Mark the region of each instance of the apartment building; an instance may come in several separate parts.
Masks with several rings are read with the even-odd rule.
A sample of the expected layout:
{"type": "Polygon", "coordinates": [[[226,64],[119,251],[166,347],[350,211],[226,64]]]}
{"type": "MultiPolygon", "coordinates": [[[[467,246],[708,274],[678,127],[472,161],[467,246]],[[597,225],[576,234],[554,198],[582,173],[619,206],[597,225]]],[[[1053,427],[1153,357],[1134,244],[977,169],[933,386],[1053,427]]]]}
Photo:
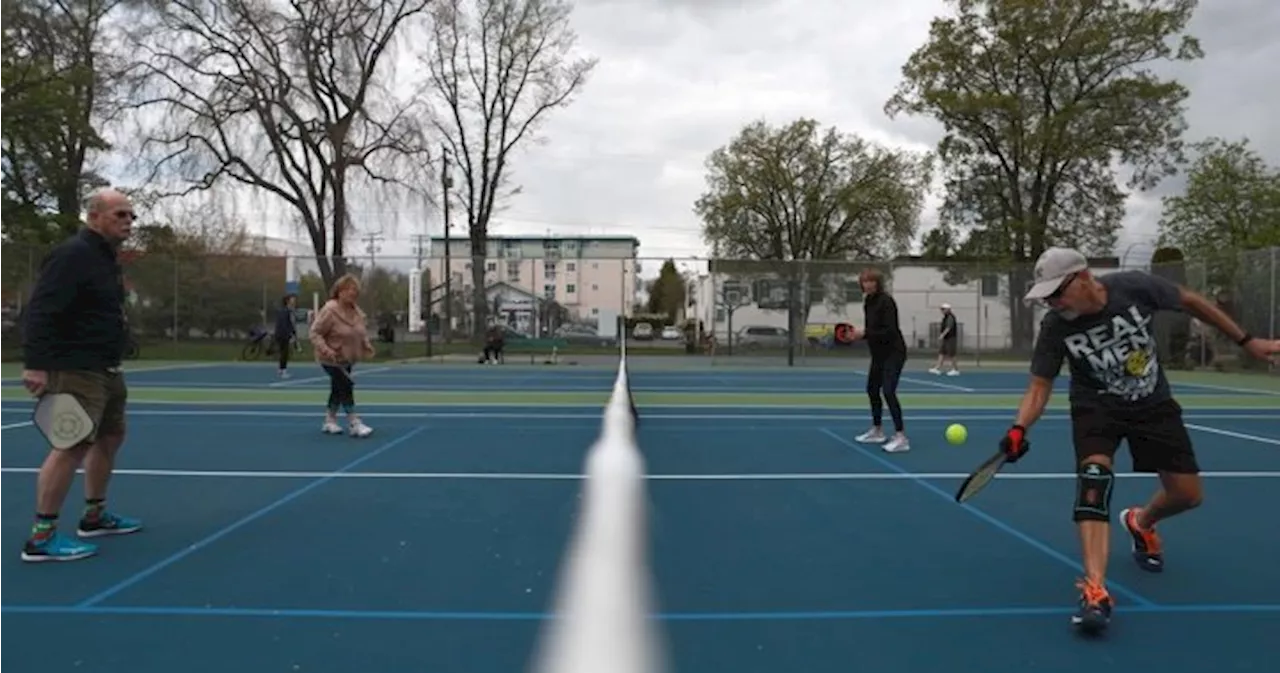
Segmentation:
{"type": "MultiPolygon", "coordinates": [[[[637,293],[637,276],[641,270],[637,257],[640,242],[637,238],[626,236],[599,236],[595,237],[492,237],[488,239],[484,263],[484,283],[490,299],[508,323],[521,331],[533,331],[537,305],[543,300],[552,300],[567,309],[574,321],[595,324],[601,315],[628,315],[637,293]]],[[[468,294],[473,290],[473,264],[470,240],[456,236],[447,241],[444,237],[433,237],[423,266],[437,286],[445,277],[446,255],[453,286],[468,294]]]]}

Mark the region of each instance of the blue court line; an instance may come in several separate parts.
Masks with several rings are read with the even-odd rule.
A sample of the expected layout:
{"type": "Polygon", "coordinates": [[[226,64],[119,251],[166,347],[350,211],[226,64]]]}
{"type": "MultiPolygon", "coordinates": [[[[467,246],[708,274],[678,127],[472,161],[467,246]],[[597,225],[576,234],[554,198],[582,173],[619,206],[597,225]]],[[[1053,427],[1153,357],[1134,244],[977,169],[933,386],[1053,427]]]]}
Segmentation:
{"type": "Polygon", "coordinates": [[[337,469],[333,474],[313,480],[198,541],[94,595],[87,598],[75,605],[76,609],[88,609],[130,587],[237,530],[261,518],[307,493],[335,479],[337,475],[354,469],[412,438],[428,427],[424,425],[417,427],[403,435],[387,442],[377,448],[337,469]]]}
{"type": "MultiPolygon", "coordinates": [[[[963,509],[976,517],[1018,539],[1048,556],[1083,574],[1083,565],[1040,541],[1015,528],[1002,520],[968,504],[955,503],[954,493],[950,493],[894,463],[849,440],[844,438],[827,428],[821,428],[820,432],[853,449],[869,459],[895,472],[906,476],[925,489],[944,499],[953,505],[963,509]]],[[[1156,603],[1119,583],[1108,579],[1107,584],[1108,588],[1143,607],[1157,607],[1156,603]]]]}
{"type": "MultiPolygon", "coordinates": [[[[361,620],[460,621],[542,621],[554,619],[556,615],[547,612],[350,610],[275,608],[219,608],[164,606],[69,606],[13,605],[0,608],[1,613],[16,614],[167,617],[208,617],[361,620]]],[[[1059,615],[1064,616],[1073,613],[1072,608],[1031,606],[1027,607],[1009,607],[929,609],[717,612],[662,612],[652,615],[656,619],[666,621],[803,621],[928,618],[975,618],[1059,615]]],[[[1116,613],[1123,614],[1261,614],[1280,613],[1280,604],[1185,604],[1181,605],[1134,605],[1116,607],[1116,613]]]]}

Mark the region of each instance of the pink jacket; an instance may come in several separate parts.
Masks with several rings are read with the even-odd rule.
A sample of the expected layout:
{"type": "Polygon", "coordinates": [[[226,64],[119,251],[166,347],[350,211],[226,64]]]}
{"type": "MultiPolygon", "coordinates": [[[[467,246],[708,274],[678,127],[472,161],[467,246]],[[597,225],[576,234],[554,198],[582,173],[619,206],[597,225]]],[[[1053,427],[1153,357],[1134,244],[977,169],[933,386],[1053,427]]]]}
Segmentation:
{"type": "Polygon", "coordinates": [[[348,310],[335,299],[331,299],[323,305],[310,325],[309,334],[318,361],[324,364],[354,363],[374,354],[374,349],[368,338],[365,322],[366,316],[358,306],[348,310]]]}

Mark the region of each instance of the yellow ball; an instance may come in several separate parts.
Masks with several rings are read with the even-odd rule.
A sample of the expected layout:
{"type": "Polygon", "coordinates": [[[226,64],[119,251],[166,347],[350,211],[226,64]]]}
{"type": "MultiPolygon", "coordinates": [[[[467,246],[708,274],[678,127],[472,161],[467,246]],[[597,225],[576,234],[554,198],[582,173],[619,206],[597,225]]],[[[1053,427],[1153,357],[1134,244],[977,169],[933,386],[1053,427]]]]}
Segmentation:
{"type": "Polygon", "coordinates": [[[967,429],[962,424],[952,424],[945,430],[945,437],[950,443],[958,445],[964,443],[967,438],[967,429]]]}

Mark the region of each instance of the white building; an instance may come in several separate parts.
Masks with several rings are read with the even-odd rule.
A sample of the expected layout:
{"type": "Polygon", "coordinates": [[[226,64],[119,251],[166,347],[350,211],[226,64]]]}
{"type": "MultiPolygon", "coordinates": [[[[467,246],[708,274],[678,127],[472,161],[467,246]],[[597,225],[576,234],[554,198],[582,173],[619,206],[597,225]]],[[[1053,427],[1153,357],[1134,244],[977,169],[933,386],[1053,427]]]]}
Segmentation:
{"type": "MultiPolygon", "coordinates": [[[[489,237],[484,261],[484,284],[487,289],[500,283],[519,292],[506,292],[501,296],[513,296],[513,305],[501,310],[512,314],[517,324],[532,320],[522,316],[533,310],[527,301],[516,301],[514,296],[527,292],[529,297],[552,300],[566,308],[574,320],[594,324],[601,314],[628,315],[637,293],[637,279],[640,269],[637,255],[640,242],[636,237],[614,236],[592,237],[489,237]]],[[[470,241],[464,238],[452,237],[447,246],[444,237],[433,237],[423,266],[434,287],[444,283],[446,262],[453,287],[469,295],[473,287],[473,263],[470,241]]]]}
{"type": "MultiPolygon", "coordinates": [[[[949,304],[959,324],[961,350],[1002,350],[1013,346],[1008,273],[973,274],[949,284],[946,270],[940,265],[908,257],[887,264],[886,280],[898,306],[900,325],[911,348],[931,348],[935,346],[943,304],[949,304]]],[[[771,327],[788,329],[788,284],[775,273],[709,273],[698,277],[690,288],[696,305],[690,309],[723,342],[730,331],[736,334],[749,327],[771,327]]],[[[831,264],[829,273],[821,273],[822,263],[813,262],[809,280],[809,313],[804,321],[806,334],[816,339],[840,322],[863,326],[862,295],[856,276],[866,264],[840,262],[831,264]]],[[[1118,259],[1105,258],[1090,260],[1094,273],[1105,274],[1119,270],[1118,259]]],[[[803,287],[796,289],[798,301],[805,302],[803,287]]],[[[1038,309],[1034,323],[1038,327],[1040,313],[1038,309]]]]}

